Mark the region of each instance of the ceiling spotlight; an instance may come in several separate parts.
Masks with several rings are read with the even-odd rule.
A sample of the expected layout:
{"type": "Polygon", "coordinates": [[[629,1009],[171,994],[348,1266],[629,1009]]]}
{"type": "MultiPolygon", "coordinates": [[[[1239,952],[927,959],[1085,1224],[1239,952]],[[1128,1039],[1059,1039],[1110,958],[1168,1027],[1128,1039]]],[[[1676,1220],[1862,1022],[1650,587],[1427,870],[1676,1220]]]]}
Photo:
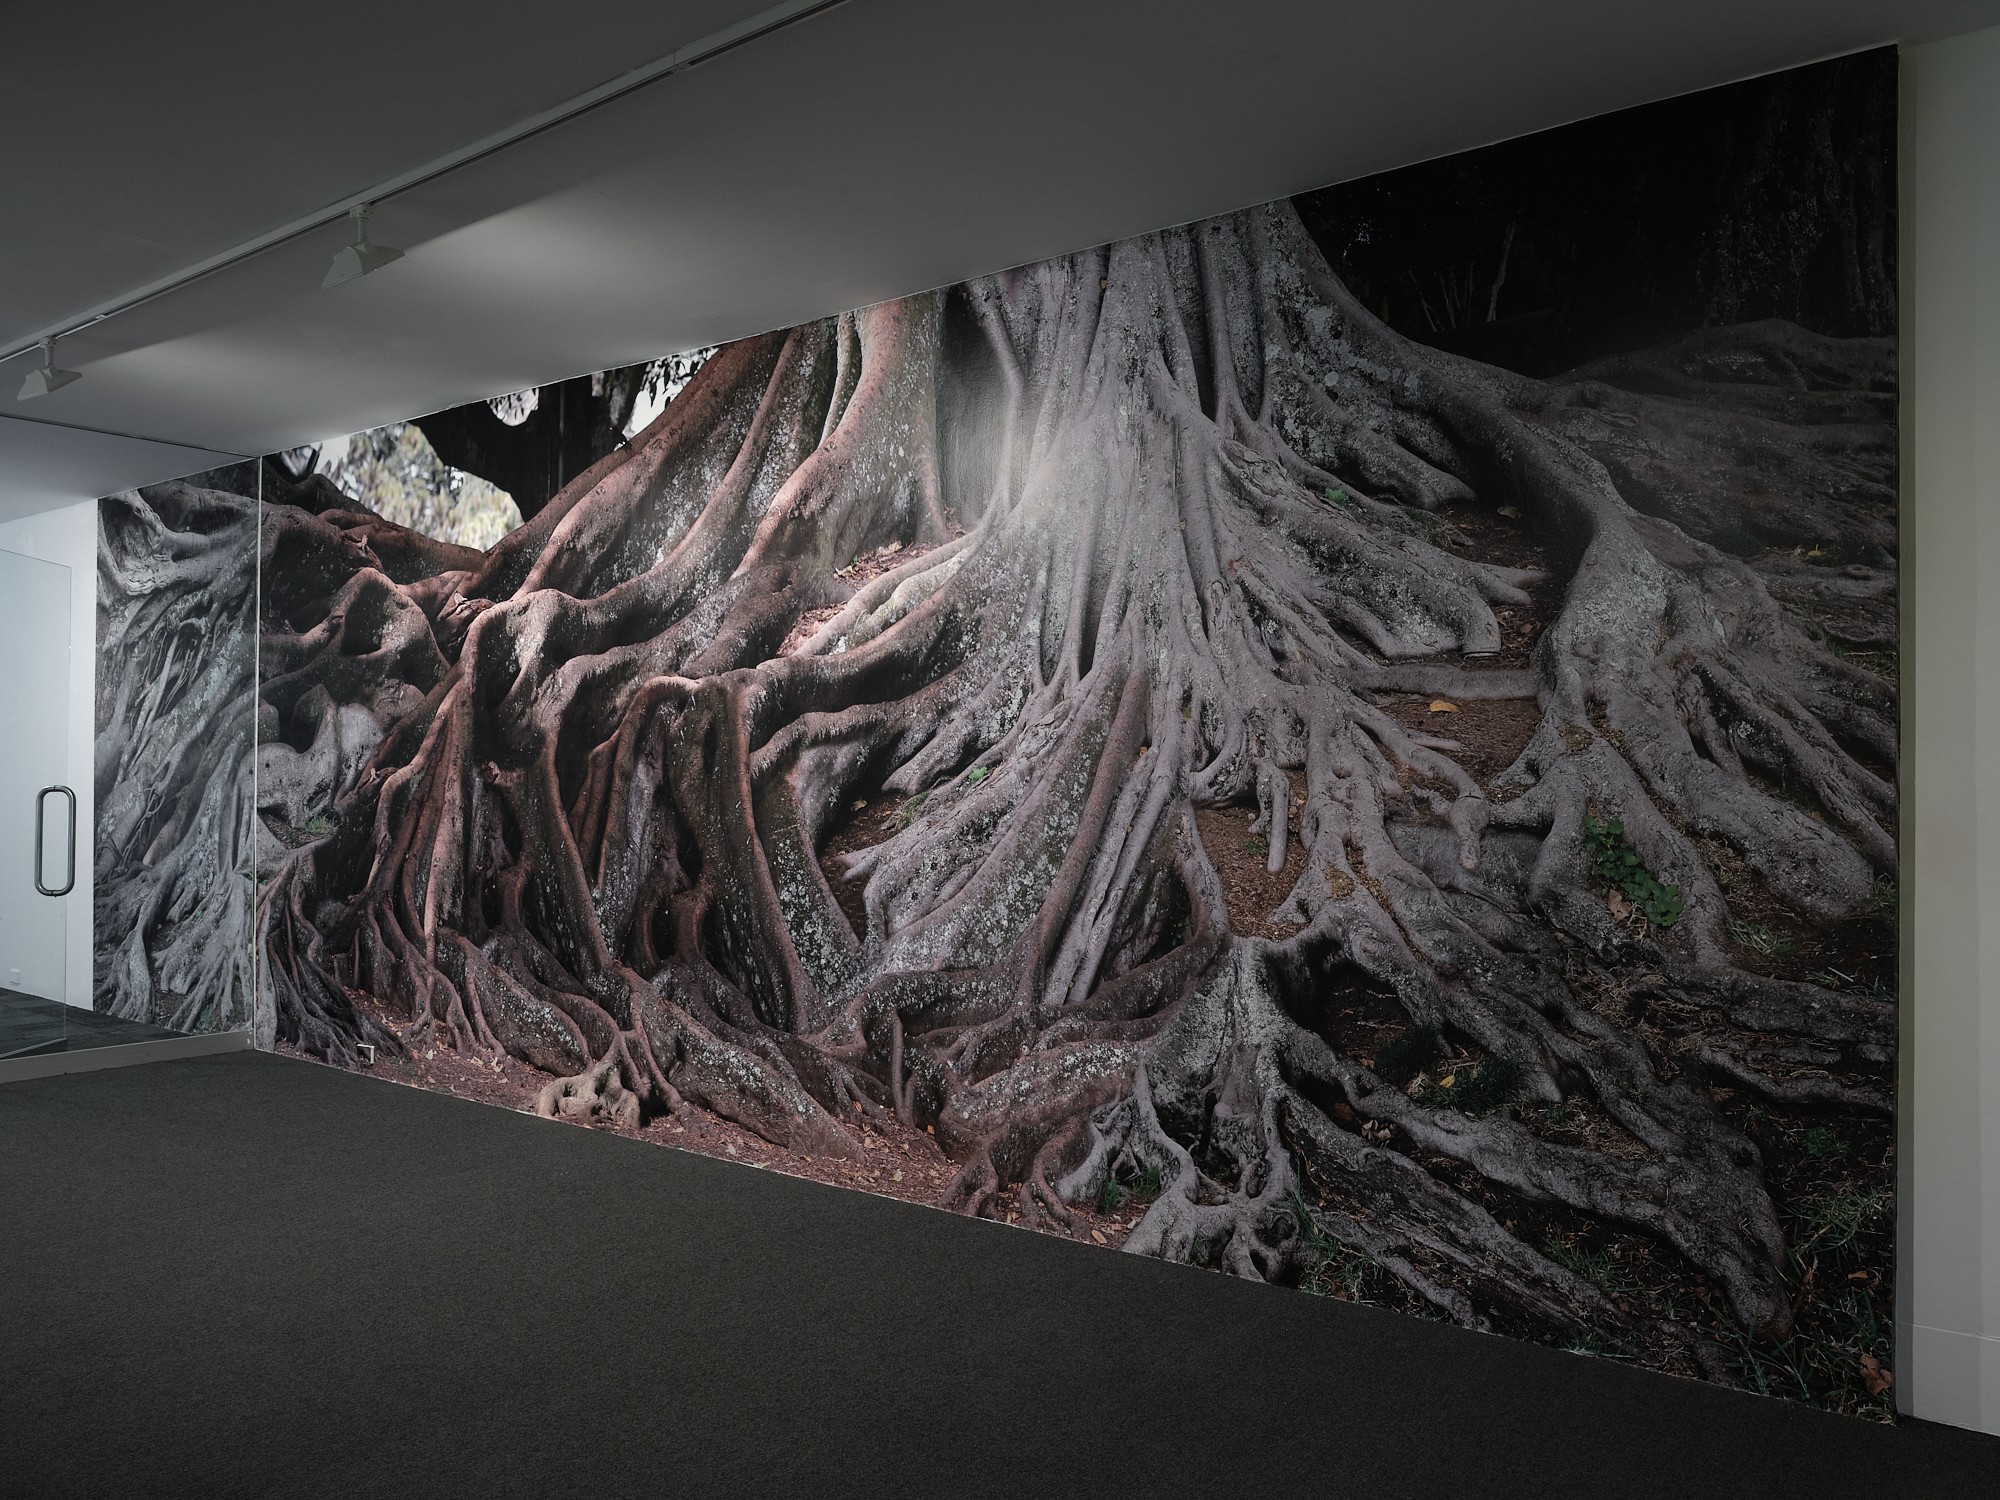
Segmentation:
{"type": "Polygon", "coordinates": [[[24,401],[46,395],[80,379],[80,372],[58,368],[54,360],[54,338],[44,338],[38,342],[43,354],[43,367],[30,372],[23,381],[17,399],[24,401]]]}
{"type": "Polygon", "coordinates": [[[404,256],[403,250],[372,243],[369,237],[368,224],[373,205],[363,203],[350,210],[355,226],[355,241],[336,254],[322,283],[324,289],[370,273],[404,256]]]}

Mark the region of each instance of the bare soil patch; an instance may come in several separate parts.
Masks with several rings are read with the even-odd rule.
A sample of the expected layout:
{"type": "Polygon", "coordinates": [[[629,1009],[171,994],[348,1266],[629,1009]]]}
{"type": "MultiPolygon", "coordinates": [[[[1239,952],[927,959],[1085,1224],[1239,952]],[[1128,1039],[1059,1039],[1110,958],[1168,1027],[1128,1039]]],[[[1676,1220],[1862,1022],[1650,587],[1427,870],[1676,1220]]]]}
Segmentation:
{"type": "Polygon", "coordinates": [[[1448,753],[1485,787],[1524,751],[1541,720],[1541,709],[1536,699],[1441,699],[1419,694],[1382,694],[1377,701],[1399,722],[1418,733],[1448,739],[1458,747],[1448,753]],[[1452,708],[1433,710],[1433,703],[1450,702],[1452,708]]]}
{"type": "Polygon", "coordinates": [[[1198,833],[1223,885],[1231,932],[1242,935],[1277,940],[1289,938],[1299,930],[1296,923],[1272,923],[1271,911],[1285,900],[1305,869],[1305,852],[1297,834],[1297,817],[1307,789],[1303,771],[1288,771],[1292,791],[1287,812],[1289,830],[1284,868],[1275,875],[1266,868],[1269,851],[1267,836],[1249,830],[1258,810],[1247,804],[1197,808],[1194,814],[1198,833]]]}
{"type": "MultiPolygon", "coordinates": [[[[606,1130],[677,1149],[925,1206],[937,1206],[960,1169],[944,1155],[932,1133],[864,1117],[858,1112],[842,1121],[867,1150],[866,1161],[803,1155],[773,1145],[743,1127],[698,1108],[652,1119],[634,1132],[550,1119],[550,1126],[606,1130]]],[[[410,1025],[361,992],[349,990],[349,999],[378,1025],[406,1044],[403,1053],[379,1051],[368,1074],[391,1082],[532,1115],[537,1095],[550,1077],[510,1057],[493,1062],[434,1043],[410,1044],[410,1025]]],[[[1148,1202],[1126,1195],[1113,1207],[1096,1201],[1073,1208],[1076,1227],[1040,1224],[1037,1229],[1082,1242],[1115,1247],[1131,1232],[1148,1202]]],[[[1012,1191],[1002,1196],[1001,1222],[1019,1222],[1018,1195],[1012,1191]]],[[[280,1042],[278,1053],[326,1067],[325,1061],[280,1042]]]]}
{"type": "Polygon", "coordinates": [[[848,879],[840,856],[856,853],[886,841],[903,827],[905,808],[910,799],[902,794],[886,793],[873,798],[852,799],[845,818],[825,844],[819,855],[821,869],[835,898],[858,938],[866,939],[868,926],[865,902],[866,879],[848,879]]]}
{"type": "MultiPolygon", "coordinates": [[[[933,550],[932,546],[894,542],[866,553],[859,554],[845,567],[836,571],[834,577],[850,587],[849,597],[867,583],[933,550]]],[[[844,601],[801,612],[779,648],[778,656],[787,655],[812,637],[823,624],[837,615],[844,605],[844,601]]]]}

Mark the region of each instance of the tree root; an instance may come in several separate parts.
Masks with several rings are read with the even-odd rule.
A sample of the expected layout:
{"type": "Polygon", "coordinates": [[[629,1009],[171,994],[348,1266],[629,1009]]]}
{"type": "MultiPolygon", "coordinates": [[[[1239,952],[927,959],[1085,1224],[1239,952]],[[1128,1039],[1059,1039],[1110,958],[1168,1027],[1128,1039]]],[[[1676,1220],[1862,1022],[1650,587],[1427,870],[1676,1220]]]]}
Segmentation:
{"type": "Polygon", "coordinates": [[[536,1099],[536,1113],[544,1117],[569,1120],[578,1123],[627,1130],[636,1129],[642,1119],[639,1097],[624,1087],[619,1077],[620,1065],[618,1057],[610,1055],[580,1075],[553,1080],[542,1088],[536,1099]]]}
{"type": "Polygon", "coordinates": [[[629,1129],[650,1113],[707,1109],[799,1154],[861,1156],[854,1117],[930,1130],[960,1169],[943,1202],[990,1215],[1013,1187],[1025,1223],[1069,1229],[1110,1180],[1159,1182],[1125,1248],[1284,1282],[1319,1275],[1338,1248],[1458,1323],[1560,1336],[1681,1337],[1572,1271],[1530,1228],[1543,1213],[1617,1227],[1716,1287],[1741,1325],[1782,1336],[1793,1315],[1783,1233],[1758,1150],[1721,1101],[1746,1092],[1774,1109],[1884,1108],[1894,1016],[1873,1001],[1741,970],[1712,849],[1725,847],[1801,925],[1826,927],[1868,910],[1893,859],[1895,689],[1830,652],[1753,568],[1701,538],[1706,517],[1671,497],[1753,473],[1789,515],[1893,515],[1893,491],[1830,430],[1796,386],[1878,352],[1751,331],[1789,395],[1704,408],[1611,383],[1670,380],[1651,366],[1544,384],[1407,344],[1358,307],[1281,204],[720,349],[656,421],[478,561],[407,547],[342,506],[272,508],[296,580],[267,597],[266,715],[296,749],[352,708],[381,730],[366,763],[295,781],[291,811],[329,814],[334,832],[287,854],[260,904],[277,1032],[338,1060],[356,1031],[343,982],[383,999],[447,1046],[504,1051],[552,1074],[539,1112],[629,1129]],[[1481,666],[1540,573],[1465,557],[1431,512],[1501,504],[1523,511],[1562,574],[1562,602],[1525,668],[1481,666]],[[1273,916],[1298,930],[1283,943],[1235,935],[1196,808],[1252,805],[1270,873],[1302,871],[1273,916]],[[1384,694],[1535,701],[1541,720],[1515,763],[1482,782],[1453,740],[1399,723],[1384,694]],[[1327,997],[1355,985],[1509,1093],[1473,1111],[1376,1071],[1382,1032],[1327,997]],[[1609,824],[1678,907],[1620,923],[1596,869],[1590,830],[1609,824]],[[864,883],[865,923],[849,922],[819,857],[855,807],[900,795],[899,820],[833,872],[864,883]],[[858,589],[841,575],[852,557],[900,542],[914,555],[858,589]],[[1558,1139],[1539,1121],[1586,1109],[1595,1134],[1558,1139]]]}

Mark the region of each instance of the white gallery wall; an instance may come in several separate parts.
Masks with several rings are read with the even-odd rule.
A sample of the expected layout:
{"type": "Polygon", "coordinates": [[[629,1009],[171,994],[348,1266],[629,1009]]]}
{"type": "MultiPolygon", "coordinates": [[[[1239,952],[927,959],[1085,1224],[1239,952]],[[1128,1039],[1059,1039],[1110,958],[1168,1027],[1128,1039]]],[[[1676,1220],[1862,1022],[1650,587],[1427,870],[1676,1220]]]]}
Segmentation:
{"type": "Polygon", "coordinates": [[[1917,1416],[2000,1433],[2000,28],[1904,51],[1901,222],[1905,820],[1897,1365],[1901,1408],[1917,1416]]]}
{"type": "Polygon", "coordinates": [[[93,756],[95,687],[96,579],[98,512],[96,502],[86,500],[0,523],[0,549],[60,564],[70,569],[70,676],[67,780],[77,796],[77,874],[74,889],[63,900],[67,908],[67,951],[64,999],[73,1006],[92,1007],[92,922],[93,904],[92,831],[95,825],[93,756]]]}

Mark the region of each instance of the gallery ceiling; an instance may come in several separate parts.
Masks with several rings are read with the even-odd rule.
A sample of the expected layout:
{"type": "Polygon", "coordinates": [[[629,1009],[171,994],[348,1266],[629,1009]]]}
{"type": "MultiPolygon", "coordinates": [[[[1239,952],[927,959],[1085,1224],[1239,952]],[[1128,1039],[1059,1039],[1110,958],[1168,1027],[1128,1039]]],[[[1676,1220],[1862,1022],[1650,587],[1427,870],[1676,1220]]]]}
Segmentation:
{"type": "MultiPolygon", "coordinates": [[[[1238,0],[1022,0],[942,6],[922,0],[840,0],[393,196],[375,214],[375,237],[409,253],[379,273],[326,291],[319,284],[345,226],[315,227],[63,339],[59,358],[86,378],[32,404],[11,399],[32,355],[0,366],[0,516],[161,477],[195,449],[255,454],[618,363],[698,346],[1561,123],[1889,40],[1923,41],[2000,23],[2000,0],[1520,0],[1505,8],[1464,0],[1238,0]],[[178,447],[150,452],[106,434],[178,447]]],[[[0,352],[29,342],[496,137],[691,45],[697,53],[805,7],[758,0],[592,0],[562,7],[496,0],[477,10],[353,0],[333,12],[195,0],[103,21],[86,7],[36,6],[11,18],[0,71],[0,122],[10,159],[0,215],[0,352]]]]}

